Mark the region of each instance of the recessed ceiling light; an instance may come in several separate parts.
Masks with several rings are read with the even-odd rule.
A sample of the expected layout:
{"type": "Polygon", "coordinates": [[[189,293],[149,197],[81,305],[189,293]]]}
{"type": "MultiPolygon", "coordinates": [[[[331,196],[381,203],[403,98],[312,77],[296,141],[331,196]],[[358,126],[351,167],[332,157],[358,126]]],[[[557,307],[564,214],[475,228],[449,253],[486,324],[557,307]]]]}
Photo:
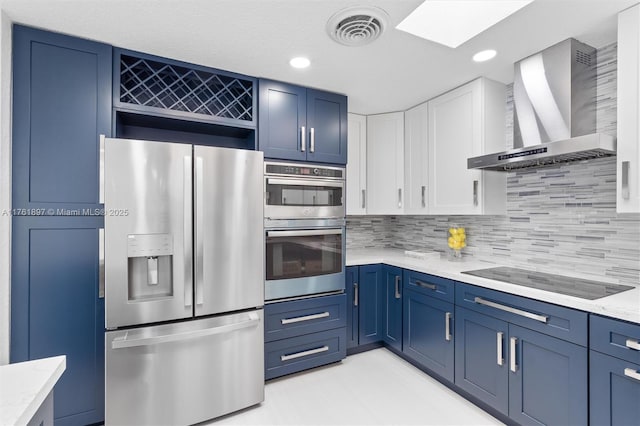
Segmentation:
{"type": "Polygon", "coordinates": [[[487,61],[494,58],[496,56],[497,52],[492,49],[488,49],[490,50],[484,50],[477,53],[473,55],[472,59],[476,62],[482,62],[487,61]]]}
{"type": "Polygon", "coordinates": [[[310,65],[310,61],[308,58],[304,57],[295,57],[290,60],[290,65],[295,68],[306,68],[310,65]]]}
{"type": "Polygon", "coordinates": [[[426,0],[399,24],[396,28],[422,38],[455,48],[532,2],[534,0],[426,0]]]}

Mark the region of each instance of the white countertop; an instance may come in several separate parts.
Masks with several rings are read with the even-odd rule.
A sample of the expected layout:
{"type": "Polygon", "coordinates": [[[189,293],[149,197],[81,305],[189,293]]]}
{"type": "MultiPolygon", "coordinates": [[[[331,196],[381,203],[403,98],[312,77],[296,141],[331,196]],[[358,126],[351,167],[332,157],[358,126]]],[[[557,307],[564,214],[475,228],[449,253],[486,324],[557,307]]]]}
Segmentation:
{"type": "Polygon", "coordinates": [[[0,425],[4,426],[15,425],[26,425],[34,415],[52,390],[66,368],[66,356],[58,356],[42,359],[0,366],[0,425]]]}
{"type": "MultiPolygon", "coordinates": [[[[493,263],[471,259],[452,261],[444,257],[425,259],[419,259],[405,255],[403,250],[393,249],[351,249],[346,251],[346,265],[351,266],[381,263],[438,276],[483,287],[589,312],[633,322],[640,324],[640,287],[603,298],[593,300],[589,300],[501,282],[460,273],[464,271],[500,266],[493,263]]],[[[566,275],[589,279],[593,278],[560,272],[555,272],[561,275],[566,275]]]]}

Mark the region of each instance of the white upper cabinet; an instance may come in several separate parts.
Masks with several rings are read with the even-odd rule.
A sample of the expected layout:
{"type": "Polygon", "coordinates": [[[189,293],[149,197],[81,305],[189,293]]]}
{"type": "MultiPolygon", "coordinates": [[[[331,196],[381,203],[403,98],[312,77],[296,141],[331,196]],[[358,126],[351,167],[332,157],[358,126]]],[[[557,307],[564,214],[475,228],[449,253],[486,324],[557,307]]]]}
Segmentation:
{"type": "Polygon", "coordinates": [[[366,147],[367,143],[367,120],[366,116],[349,113],[348,116],[348,135],[347,152],[346,181],[346,215],[362,215],[366,214],[367,166],[366,147]]]}
{"type": "Polygon", "coordinates": [[[484,78],[480,78],[428,101],[428,172],[429,176],[428,201],[430,214],[504,214],[506,205],[506,173],[474,170],[467,169],[467,158],[504,150],[506,142],[505,136],[506,92],[505,85],[484,78]]]}
{"type": "Polygon", "coordinates": [[[640,212],[640,61],[640,5],[637,5],[620,13],[618,17],[617,102],[617,210],[620,213],[635,213],[640,212]]]}
{"type": "Polygon", "coordinates": [[[425,102],[405,112],[404,173],[404,188],[405,192],[404,213],[409,214],[428,214],[428,127],[428,112],[427,103],[425,102]]]}
{"type": "Polygon", "coordinates": [[[377,215],[395,215],[403,213],[404,199],[404,112],[367,116],[367,213],[377,215]]]}

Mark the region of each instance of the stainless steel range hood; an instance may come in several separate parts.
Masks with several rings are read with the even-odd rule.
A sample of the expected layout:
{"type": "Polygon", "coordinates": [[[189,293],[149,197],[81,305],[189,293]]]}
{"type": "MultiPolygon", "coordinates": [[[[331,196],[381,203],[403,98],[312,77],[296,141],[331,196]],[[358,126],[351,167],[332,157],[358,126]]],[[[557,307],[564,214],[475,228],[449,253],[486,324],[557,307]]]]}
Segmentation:
{"type": "Polygon", "coordinates": [[[615,140],[611,135],[596,133],[596,49],[573,39],[569,39],[515,63],[513,93],[514,101],[514,149],[468,159],[468,168],[503,171],[562,163],[615,155],[615,140]]]}

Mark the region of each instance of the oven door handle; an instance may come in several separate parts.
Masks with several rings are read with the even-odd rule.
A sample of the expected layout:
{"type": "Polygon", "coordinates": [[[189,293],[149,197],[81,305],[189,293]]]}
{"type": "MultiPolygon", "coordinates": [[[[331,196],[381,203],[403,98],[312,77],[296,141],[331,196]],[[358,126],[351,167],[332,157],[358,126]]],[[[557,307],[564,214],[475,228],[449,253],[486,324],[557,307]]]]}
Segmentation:
{"type": "Polygon", "coordinates": [[[316,230],[294,230],[272,231],[267,231],[267,237],[285,237],[308,236],[334,235],[342,235],[343,231],[342,229],[318,229],[316,230]]]}
{"type": "Polygon", "coordinates": [[[324,187],[328,187],[343,188],[345,183],[341,181],[333,182],[335,181],[316,180],[289,179],[273,178],[267,178],[267,184],[272,185],[281,185],[304,186],[324,187]]]}

